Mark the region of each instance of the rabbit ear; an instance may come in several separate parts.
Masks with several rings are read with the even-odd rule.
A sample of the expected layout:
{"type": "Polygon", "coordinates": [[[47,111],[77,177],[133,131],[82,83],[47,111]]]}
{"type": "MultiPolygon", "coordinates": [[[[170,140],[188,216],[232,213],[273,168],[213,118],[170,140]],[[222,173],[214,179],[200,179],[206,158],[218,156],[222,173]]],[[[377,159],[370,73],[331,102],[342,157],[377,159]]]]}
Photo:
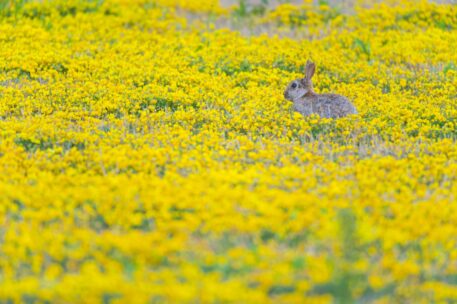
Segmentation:
{"type": "Polygon", "coordinates": [[[306,64],[305,74],[307,79],[310,80],[313,76],[315,72],[315,68],[316,68],[314,63],[308,60],[306,64]]]}

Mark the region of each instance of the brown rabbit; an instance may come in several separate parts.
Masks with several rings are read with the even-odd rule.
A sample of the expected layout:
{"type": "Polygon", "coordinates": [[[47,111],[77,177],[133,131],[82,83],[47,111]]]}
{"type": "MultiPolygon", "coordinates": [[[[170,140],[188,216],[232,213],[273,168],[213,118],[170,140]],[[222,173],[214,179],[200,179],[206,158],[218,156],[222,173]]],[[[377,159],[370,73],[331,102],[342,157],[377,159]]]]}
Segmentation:
{"type": "Polygon", "coordinates": [[[314,113],[324,118],[337,118],[346,116],[350,114],[358,114],[352,103],[346,97],[336,94],[318,94],[314,92],[311,80],[315,72],[316,67],[314,63],[308,61],[306,65],[305,78],[292,81],[287,87],[284,93],[284,97],[288,100],[293,102],[294,110],[306,116],[308,116],[314,113]]]}

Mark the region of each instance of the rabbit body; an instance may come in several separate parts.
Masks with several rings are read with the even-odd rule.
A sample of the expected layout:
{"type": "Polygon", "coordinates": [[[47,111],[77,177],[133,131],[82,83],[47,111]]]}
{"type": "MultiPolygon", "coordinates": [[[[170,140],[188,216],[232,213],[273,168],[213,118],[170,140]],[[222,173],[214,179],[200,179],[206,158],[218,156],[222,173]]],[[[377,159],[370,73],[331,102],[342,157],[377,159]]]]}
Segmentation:
{"type": "Polygon", "coordinates": [[[315,64],[308,61],[306,67],[305,78],[292,81],[285,90],[284,96],[287,100],[292,101],[294,110],[306,116],[313,114],[317,114],[324,118],[337,118],[357,113],[357,111],[353,104],[345,97],[337,94],[316,94],[313,89],[311,78],[313,77],[315,70],[315,64]]]}
{"type": "Polygon", "coordinates": [[[308,94],[300,98],[293,100],[293,106],[294,110],[306,116],[313,114],[317,114],[324,118],[338,118],[346,116],[350,114],[357,114],[356,108],[352,105],[348,99],[340,95],[334,94],[308,94]]]}

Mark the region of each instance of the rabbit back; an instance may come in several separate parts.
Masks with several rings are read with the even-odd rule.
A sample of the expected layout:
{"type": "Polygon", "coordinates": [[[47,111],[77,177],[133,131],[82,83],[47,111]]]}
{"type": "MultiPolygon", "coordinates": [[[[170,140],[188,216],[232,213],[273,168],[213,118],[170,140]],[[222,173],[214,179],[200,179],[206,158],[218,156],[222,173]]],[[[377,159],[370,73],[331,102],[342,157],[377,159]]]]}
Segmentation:
{"type": "Polygon", "coordinates": [[[337,118],[346,116],[352,114],[356,114],[357,112],[353,104],[345,97],[340,95],[334,94],[321,94],[316,96],[316,98],[314,101],[314,112],[322,117],[327,118],[337,118]]]}

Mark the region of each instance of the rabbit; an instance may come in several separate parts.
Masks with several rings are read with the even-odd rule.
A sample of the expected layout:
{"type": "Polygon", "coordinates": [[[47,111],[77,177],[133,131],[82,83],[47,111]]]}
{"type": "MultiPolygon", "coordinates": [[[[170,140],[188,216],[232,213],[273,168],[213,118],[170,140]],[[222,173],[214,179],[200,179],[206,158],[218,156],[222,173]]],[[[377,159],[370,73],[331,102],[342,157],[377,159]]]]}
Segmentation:
{"type": "Polygon", "coordinates": [[[287,87],[284,93],[285,99],[292,101],[294,110],[306,116],[313,114],[317,114],[324,118],[337,118],[346,116],[350,114],[357,114],[357,111],[353,104],[345,97],[337,94],[318,94],[314,92],[311,80],[315,72],[316,67],[314,63],[308,60],[306,65],[305,74],[305,78],[292,81],[287,87]]]}

